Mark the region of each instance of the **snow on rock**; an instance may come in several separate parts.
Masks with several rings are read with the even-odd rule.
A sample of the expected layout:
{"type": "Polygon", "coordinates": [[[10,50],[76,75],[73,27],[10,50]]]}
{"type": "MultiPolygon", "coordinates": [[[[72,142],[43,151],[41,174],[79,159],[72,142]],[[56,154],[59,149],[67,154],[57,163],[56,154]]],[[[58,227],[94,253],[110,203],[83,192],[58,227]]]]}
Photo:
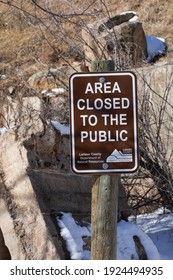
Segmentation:
{"type": "Polygon", "coordinates": [[[5,127],[1,127],[0,130],[0,135],[4,134],[8,129],[5,127]]]}
{"type": "Polygon", "coordinates": [[[11,129],[14,129],[16,127],[14,125],[10,125],[12,126],[4,127],[6,126],[0,127],[0,135],[4,134],[5,133],[11,129]]]}
{"type": "Polygon", "coordinates": [[[66,240],[67,248],[70,253],[71,257],[71,259],[76,260],[80,260],[89,259],[90,257],[90,252],[86,250],[83,250],[84,240],[83,242],[82,236],[90,236],[90,232],[88,228],[86,227],[82,227],[76,224],[70,213],[63,213],[62,220],[58,219],[58,224],[61,229],[61,236],[66,240]]]}
{"type": "Polygon", "coordinates": [[[45,90],[45,89],[41,91],[41,94],[44,96],[51,97],[55,97],[59,94],[61,94],[65,92],[65,89],[63,88],[54,88],[49,91],[51,92],[47,92],[47,90],[45,90]]]}
{"type": "MultiPolygon", "coordinates": [[[[148,56],[147,58],[147,62],[151,62],[155,60],[158,56],[167,54],[166,53],[167,47],[165,40],[162,38],[152,36],[148,35],[146,35],[147,47],[148,56]]],[[[138,19],[138,15],[133,11],[127,11],[120,14],[121,15],[132,14],[134,15],[131,19],[127,20],[131,23],[135,23],[138,19]]]]}
{"type": "Polygon", "coordinates": [[[52,91],[53,92],[57,94],[60,93],[64,93],[65,91],[65,89],[63,88],[53,88],[52,91]]]}
{"type": "Polygon", "coordinates": [[[163,207],[158,209],[152,213],[148,214],[138,215],[136,221],[137,225],[144,231],[146,232],[148,236],[152,239],[158,250],[161,256],[161,259],[166,260],[172,260],[173,258],[173,213],[169,213],[171,212],[163,207]]]}
{"type": "Polygon", "coordinates": [[[159,260],[160,256],[156,247],[153,242],[148,235],[144,232],[136,225],[129,222],[121,221],[118,223],[117,238],[118,242],[117,247],[117,256],[119,260],[129,260],[134,259],[138,260],[139,258],[136,251],[135,246],[135,244],[133,240],[133,236],[138,236],[141,242],[145,249],[147,256],[149,260],[159,260]]]}
{"type": "Polygon", "coordinates": [[[53,97],[57,96],[53,93],[48,92],[47,94],[46,92],[46,97],[53,97]]]}
{"type": "Polygon", "coordinates": [[[138,20],[138,16],[136,15],[131,19],[128,21],[132,23],[133,21],[133,23],[137,21],[138,20]]]}
{"type": "Polygon", "coordinates": [[[61,124],[61,123],[57,121],[53,121],[52,119],[51,124],[55,129],[61,133],[61,135],[69,135],[70,133],[70,128],[68,124],[67,125],[65,124],[61,124]]]}

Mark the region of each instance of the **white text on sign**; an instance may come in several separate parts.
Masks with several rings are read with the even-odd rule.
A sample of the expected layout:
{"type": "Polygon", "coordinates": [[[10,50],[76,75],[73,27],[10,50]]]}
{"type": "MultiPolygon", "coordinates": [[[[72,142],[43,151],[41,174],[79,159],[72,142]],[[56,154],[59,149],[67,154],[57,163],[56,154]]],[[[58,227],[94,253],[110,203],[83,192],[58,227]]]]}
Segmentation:
{"type": "MultiPolygon", "coordinates": [[[[94,110],[108,110],[112,109],[117,110],[125,110],[129,108],[130,104],[130,100],[126,97],[116,97],[114,98],[106,98],[104,99],[100,98],[96,98],[93,103],[89,98],[85,99],[79,99],[77,103],[77,107],[79,111],[85,110],[89,111],[94,110]]],[[[113,142],[124,141],[128,141],[127,130],[124,129],[120,131],[116,130],[112,133],[110,130],[106,131],[101,130],[97,131],[81,131],[81,143],[88,139],[92,142],[113,142]]],[[[117,81],[113,85],[109,82],[101,83],[97,82],[92,86],[90,82],[86,84],[85,94],[101,94],[105,93],[122,94],[120,87],[117,81]]],[[[106,127],[108,125],[115,126],[123,126],[127,125],[127,114],[123,113],[119,114],[118,113],[114,114],[102,114],[101,116],[103,123],[106,127]]],[[[79,116],[82,120],[83,127],[96,126],[100,120],[96,115],[83,114],[79,116]]]]}

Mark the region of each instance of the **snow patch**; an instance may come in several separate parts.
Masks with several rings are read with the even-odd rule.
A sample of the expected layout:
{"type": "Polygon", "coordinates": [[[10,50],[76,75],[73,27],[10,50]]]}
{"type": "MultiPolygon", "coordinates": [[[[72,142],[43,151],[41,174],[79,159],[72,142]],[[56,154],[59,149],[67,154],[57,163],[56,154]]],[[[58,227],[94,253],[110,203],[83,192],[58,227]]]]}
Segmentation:
{"type": "Polygon", "coordinates": [[[117,256],[119,260],[129,260],[133,259],[137,260],[139,259],[136,251],[135,244],[133,240],[133,236],[138,236],[141,242],[145,249],[147,256],[149,260],[159,260],[160,256],[156,247],[153,242],[147,234],[143,231],[136,225],[129,222],[121,221],[118,224],[118,228],[117,232],[118,234],[117,241],[118,239],[117,250],[117,256]]]}
{"type": "Polygon", "coordinates": [[[70,133],[70,128],[69,124],[61,124],[60,122],[56,121],[51,120],[53,121],[50,122],[53,127],[58,131],[62,134],[60,135],[69,135],[70,133]]]}
{"type": "Polygon", "coordinates": [[[50,97],[54,97],[61,93],[64,93],[65,91],[65,89],[63,88],[54,88],[49,91],[51,92],[47,92],[47,90],[45,90],[45,89],[41,91],[41,94],[44,96],[50,97]]]}
{"type": "Polygon", "coordinates": [[[0,135],[4,134],[7,130],[8,131],[9,130],[5,127],[1,127],[0,130],[0,135]]]}
{"type": "MultiPolygon", "coordinates": [[[[141,242],[145,249],[147,256],[149,260],[157,260],[161,259],[160,255],[156,246],[148,234],[143,231],[139,226],[130,222],[120,221],[117,225],[117,260],[137,260],[139,259],[138,255],[136,251],[135,244],[132,236],[138,236],[141,242]]],[[[91,224],[86,227],[77,225],[73,218],[71,213],[62,213],[62,217],[57,219],[59,227],[61,228],[61,235],[66,242],[68,251],[69,251],[72,259],[80,260],[84,260],[90,259],[90,251],[86,250],[83,250],[84,242],[82,237],[87,236],[87,237],[91,236],[91,224]]]]}
{"type": "Polygon", "coordinates": [[[64,93],[65,92],[64,88],[55,88],[51,90],[53,91],[51,92],[56,93],[64,93]]]}
{"type": "Polygon", "coordinates": [[[150,238],[151,238],[155,245],[157,247],[161,257],[161,259],[166,260],[172,260],[173,258],[173,213],[170,213],[170,211],[162,207],[152,213],[148,214],[138,215],[136,221],[137,225],[144,231],[145,231],[150,238]]]}
{"type": "Polygon", "coordinates": [[[76,224],[70,213],[63,213],[62,219],[56,219],[58,220],[58,224],[61,229],[61,236],[66,240],[67,248],[70,253],[71,257],[71,259],[76,260],[85,260],[90,258],[90,252],[86,250],[83,250],[84,241],[83,241],[82,237],[85,236],[90,236],[90,232],[88,228],[86,227],[82,227],[76,224]]]}

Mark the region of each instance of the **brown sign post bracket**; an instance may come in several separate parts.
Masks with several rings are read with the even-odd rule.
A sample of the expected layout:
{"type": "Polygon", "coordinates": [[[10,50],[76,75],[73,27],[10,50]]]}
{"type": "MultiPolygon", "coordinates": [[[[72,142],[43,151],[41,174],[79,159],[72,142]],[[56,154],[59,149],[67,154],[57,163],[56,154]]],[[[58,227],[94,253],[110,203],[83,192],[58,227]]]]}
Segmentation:
{"type": "Polygon", "coordinates": [[[70,100],[71,122],[71,148],[72,170],[78,174],[88,174],[125,173],[131,173],[136,171],[138,167],[138,143],[137,120],[137,100],[136,77],[133,72],[125,72],[75,73],[70,78],[70,100]]]}

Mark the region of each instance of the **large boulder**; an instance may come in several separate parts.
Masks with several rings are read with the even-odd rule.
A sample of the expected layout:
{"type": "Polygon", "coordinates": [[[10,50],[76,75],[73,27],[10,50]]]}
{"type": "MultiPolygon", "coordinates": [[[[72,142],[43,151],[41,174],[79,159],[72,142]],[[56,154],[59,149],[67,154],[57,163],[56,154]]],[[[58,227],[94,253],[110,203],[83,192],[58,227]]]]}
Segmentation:
{"type": "Polygon", "coordinates": [[[158,162],[160,162],[161,166],[169,166],[173,171],[173,150],[172,145],[173,123],[173,98],[172,100],[173,93],[173,89],[172,85],[173,81],[173,63],[171,62],[167,63],[163,62],[152,65],[153,66],[145,67],[134,70],[137,76],[138,90],[138,97],[139,113],[141,116],[140,123],[143,124],[142,131],[142,135],[144,132],[147,136],[145,139],[151,140],[145,143],[148,145],[143,146],[149,150],[147,151],[156,157],[158,162]],[[158,141],[155,143],[155,139],[158,141]]]}
{"type": "Polygon", "coordinates": [[[0,136],[0,144],[1,148],[0,153],[0,172],[1,176],[0,187],[0,209],[2,210],[0,213],[0,226],[2,230],[6,244],[11,254],[12,259],[36,259],[34,260],[43,259],[56,259],[63,258],[62,250],[58,240],[52,236],[57,234],[52,223],[51,226],[51,221],[44,217],[40,209],[39,204],[34,191],[30,180],[27,174],[28,163],[26,150],[24,148],[20,143],[16,141],[15,135],[10,131],[0,136]],[[11,225],[6,224],[7,219],[12,220],[11,225]],[[14,241],[17,240],[15,249],[14,248],[14,241]]]}
{"type": "MultiPolygon", "coordinates": [[[[91,192],[93,184],[93,176],[87,175],[76,175],[72,173],[70,163],[70,139],[69,134],[63,134],[59,131],[50,125],[47,124],[44,135],[35,135],[35,137],[25,141],[25,147],[27,150],[28,158],[32,172],[30,172],[30,177],[34,179],[33,183],[36,193],[40,189],[41,193],[46,193],[46,198],[45,202],[50,210],[52,208],[58,211],[68,211],[74,213],[79,213],[83,214],[91,212],[91,192]],[[52,192],[53,196],[51,197],[52,192]]],[[[131,210],[127,203],[126,193],[123,186],[119,181],[119,192],[118,215],[118,220],[122,219],[126,220],[131,213],[131,210]]]]}
{"type": "Polygon", "coordinates": [[[147,57],[147,44],[145,34],[141,22],[137,21],[137,17],[135,13],[131,12],[132,13],[126,13],[115,16],[104,21],[99,20],[91,24],[88,24],[82,32],[83,37],[86,62],[90,68],[91,61],[100,60],[108,60],[113,59],[115,62],[118,70],[128,68],[126,67],[140,65],[147,57]]]}
{"type": "Polygon", "coordinates": [[[139,169],[144,176],[138,178],[135,183],[132,189],[129,183],[129,188],[130,193],[134,200],[131,200],[134,205],[138,205],[138,211],[146,211],[146,204],[150,211],[157,208],[157,204],[156,201],[160,201],[164,206],[172,211],[173,199],[172,193],[173,171],[173,148],[172,144],[173,126],[173,86],[172,88],[173,80],[173,62],[161,62],[163,63],[158,63],[145,67],[132,70],[137,74],[138,102],[139,143],[140,149],[140,166],[144,169],[139,169]],[[142,185],[142,189],[138,187],[142,185]],[[150,200],[150,204],[147,202],[150,200]]]}
{"type": "Polygon", "coordinates": [[[80,63],[78,62],[73,62],[71,63],[62,65],[56,68],[49,68],[34,74],[29,78],[27,82],[28,82],[29,86],[39,94],[40,93],[44,90],[50,90],[54,88],[59,88],[65,87],[66,91],[63,93],[67,96],[68,95],[67,88],[69,76],[73,73],[77,71],[80,71],[80,63]]]}

